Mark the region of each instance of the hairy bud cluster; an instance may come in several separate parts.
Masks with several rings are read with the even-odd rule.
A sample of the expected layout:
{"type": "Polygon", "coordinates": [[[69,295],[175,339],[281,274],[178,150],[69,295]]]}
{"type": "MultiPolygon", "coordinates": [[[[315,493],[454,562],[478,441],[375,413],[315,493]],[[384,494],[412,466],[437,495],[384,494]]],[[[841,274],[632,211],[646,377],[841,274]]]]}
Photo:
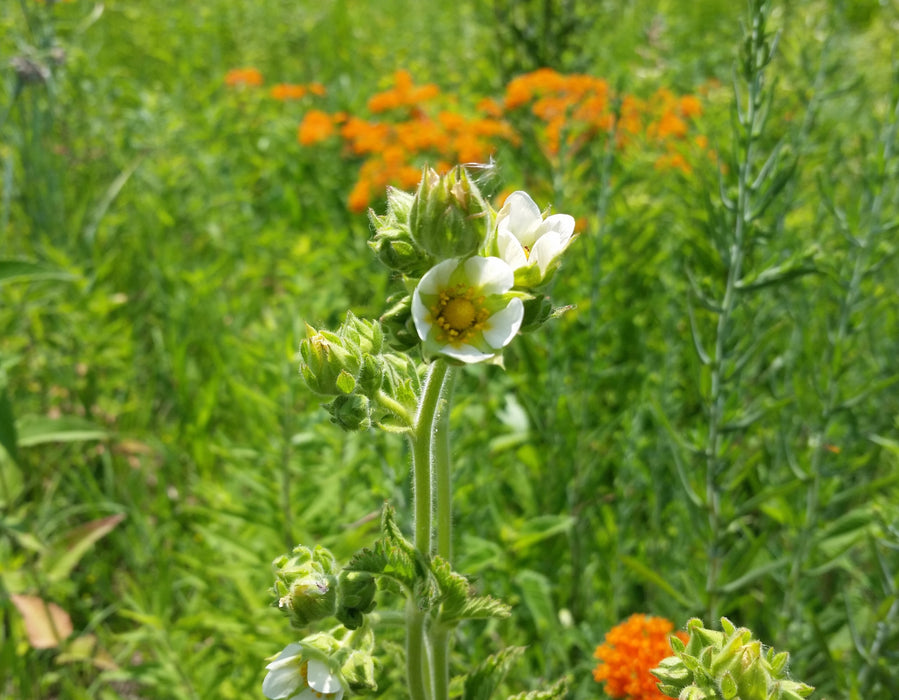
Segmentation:
{"type": "Polygon", "coordinates": [[[813,690],[811,686],[789,679],[786,670],[789,659],[788,652],[777,653],[771,648],[765,649],[760,641],[753,639],[749,629],[735,627],[727,618],[721,618],[723,632],[703,628],[701,620],[691,619],[687,625],[690,640],[685,644],[675,636],[670,639],[675,655],[665,659],[651,672],[660,681],[659,690],[669,696],[681,700],[796,700],[809,696],[813,690]]]}

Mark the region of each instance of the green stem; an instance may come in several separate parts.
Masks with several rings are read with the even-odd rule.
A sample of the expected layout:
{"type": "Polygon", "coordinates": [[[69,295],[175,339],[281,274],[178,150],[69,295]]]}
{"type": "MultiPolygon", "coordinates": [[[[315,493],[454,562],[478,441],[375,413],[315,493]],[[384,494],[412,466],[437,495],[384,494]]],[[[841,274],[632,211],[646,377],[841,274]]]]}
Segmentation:
{"type": "MultiPolygon", "coordinates": [[[[437,360],[431,365],[420,401],[413,429],[410,434],[413,462],[414,514],[414,543],[417,550],[427,559],[431,557],[432,539],[432,452],[435,421],[448,366],[444,360],[437,360]]],[[[414,599],[410,598],[406,607],[406,658],[409,689],[412,700],[430,700],[432,693],[425,680],[430,677],[425,634],[425,616],[414,599]]]]}
{"type": "MultiPolygon", "coordinates": [[[[450,431],[449,420],[456,372],[451,369],[445,374],[437,417],[434,423],[432,459],[436,506],[436,554],[450,563],[452,555],[452,489],[450,431]]],[[[435,700],[447,700],[450,679],[449,666],[451,629],[437,626],[431,629],[431,646],[433,655],[434,695],[435,700]]]]}
{"type": "Polygon", "coordinates": [[[449,420],[456,372],[449,369],[444,379],[440,405],[434,428],[434,446],[432,455],[433,459],[436,508],[436,521],[437,554],[449,563],[452,555],[452,493],[451,458],[449,420]]]}

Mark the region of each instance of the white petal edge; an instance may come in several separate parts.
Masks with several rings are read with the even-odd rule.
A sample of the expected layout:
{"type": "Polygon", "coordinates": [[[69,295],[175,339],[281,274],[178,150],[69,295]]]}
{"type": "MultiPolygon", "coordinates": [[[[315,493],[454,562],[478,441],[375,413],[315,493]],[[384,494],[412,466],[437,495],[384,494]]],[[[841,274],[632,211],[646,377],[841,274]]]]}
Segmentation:
{"type": "Polygon", "coordinates": [[[275,660],[265,667],[270,669],[284,664],[280,663],[286,659],[301,655],[302,651],[302,646],[298,643],[295,642],[287,645],[278,655],[275,660]]]}
{"type": "Polygon", "coordinates": [[[492,347],[498,350],[507,346],[518,332],[523,321],[524,313],[523,302],[518,298],[513,298],[505,308],[489,317],[486,322],[483,334],[485,341],[492,347]]]}
{"type": "Polygon", "coordinates": [[[426,272],[419,282],[416,290],[423,294],[438,294],[440,290],[448,286],[451,275],[455,271],[459,264],[460,260],[456,258],[452,258],[439,263],[426,272]]]}
{"type": "Polygon", "coordinates": [[[447,345],[439,348],[439,353],[448,357],[458,360],[467,364],[471,364],[481,362],[493,358],[496,353],[485,353],[471,345],[463,345],[457,346],[447,345]]]}
{"type": "Polygon", "coordinates": [[[424,304],[420,296],[420,284],[413,293],[411,312],[414,324],[417,332],[421,340],[426,340],[432,326],[431,322],[428,320],[430,313],[424,304]]]}
{"type": "Polygon", "coordinates": [[[559,233],[563,243],[567,243],[568,239],[573,235],[576,222],[572,216],[567,214],[553,214],[545,219],[540,228],[541,232],[553,230],[559,233]]]}
{"type": "Polygon", "coordinates": [[[511,289],[514,283],[514,271],[510,265],[502,259],[497,257],[483,257],[475,256],[466,260],[464,264],[464,271],[468,283],[477,288],[485,295],[502,294],[511,289]]]}
{"type": "Polygon", "coordinates": [[[310,688],[320,693],[338,693],[344,689],[336,675],[333,675],[326,664],[312,658],[308,663],[307,670],[307,681],[310,688]]]}

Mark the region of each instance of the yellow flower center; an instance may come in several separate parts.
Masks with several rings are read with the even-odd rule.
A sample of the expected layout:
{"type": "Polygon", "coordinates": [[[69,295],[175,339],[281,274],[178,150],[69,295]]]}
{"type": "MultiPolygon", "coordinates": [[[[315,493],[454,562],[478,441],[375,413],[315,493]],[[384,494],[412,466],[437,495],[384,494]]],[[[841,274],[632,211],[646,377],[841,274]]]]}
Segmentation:
{"type": "Polygon", "coordinates": [[[473,288],[461,284],[440,292],[437,302],[430,309],[435,324],[440,330],[436,340],[440,342],[447,342],[457,345],[467,342],[473,334],[482,329],[485,322],[490,315],[489,311],[483,307],[484,296],[477,296],[473,288]]]}

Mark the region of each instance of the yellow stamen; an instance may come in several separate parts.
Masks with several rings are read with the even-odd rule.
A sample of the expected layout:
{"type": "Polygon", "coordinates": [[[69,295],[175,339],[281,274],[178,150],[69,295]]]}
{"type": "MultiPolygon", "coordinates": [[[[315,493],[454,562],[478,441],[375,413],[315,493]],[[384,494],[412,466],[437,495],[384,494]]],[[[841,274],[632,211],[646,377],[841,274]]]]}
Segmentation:
{"type": "Polygon", "coordinates": [[[488,310],[483,307],[484,296],[475,296],[476,292],[473,288],[460,284],[452,288],[442,290],[439,294],[437,302],[430,309],[435,325],[441,330],[436,339],[440,342],[449,342],[455,345],[460,345],[467,342],[473,334],[482,329],[490,314],[488,310]]]}

